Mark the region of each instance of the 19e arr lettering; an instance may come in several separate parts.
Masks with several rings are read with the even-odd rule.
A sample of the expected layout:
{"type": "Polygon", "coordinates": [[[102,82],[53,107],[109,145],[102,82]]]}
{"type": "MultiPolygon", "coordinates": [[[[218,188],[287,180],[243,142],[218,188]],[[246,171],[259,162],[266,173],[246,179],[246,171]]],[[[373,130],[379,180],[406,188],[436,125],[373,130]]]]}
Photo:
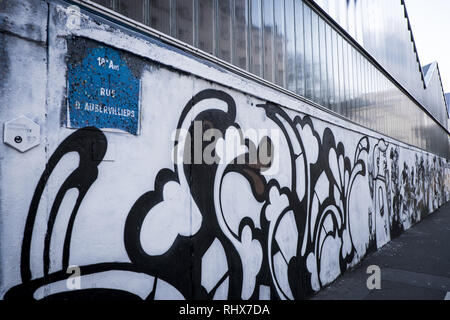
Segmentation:
{"type": "Polygon", "coordinates": [[[224,305],[220,307],[194,306],[187,304],[184,306],[180,307],[178,314],[181,315],[188,315],[192,316],[194,315],[199,316],[203,316],[209,318],[216,313],[226,315],[270,315],[269,309],[267,305],[224,305]]]}

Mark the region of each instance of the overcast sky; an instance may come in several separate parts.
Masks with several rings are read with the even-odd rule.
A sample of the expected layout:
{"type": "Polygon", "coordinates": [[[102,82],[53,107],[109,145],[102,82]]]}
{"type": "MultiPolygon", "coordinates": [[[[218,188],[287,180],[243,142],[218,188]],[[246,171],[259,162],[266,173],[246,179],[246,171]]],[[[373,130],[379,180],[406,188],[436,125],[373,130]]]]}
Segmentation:
{"type": "Polygon", "coordinates": [[[438,62],[444,89],[446,93],[450,92],[450,0],[405,0],[406,5],[420,61],[423,66],[434,61],[438,62]]]}

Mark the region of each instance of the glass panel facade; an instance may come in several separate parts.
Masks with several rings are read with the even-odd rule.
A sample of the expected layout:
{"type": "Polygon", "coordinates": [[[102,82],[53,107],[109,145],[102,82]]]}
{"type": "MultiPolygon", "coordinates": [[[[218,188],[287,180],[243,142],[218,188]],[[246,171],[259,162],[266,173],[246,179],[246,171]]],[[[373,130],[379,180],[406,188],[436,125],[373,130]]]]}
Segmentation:
{"type": "Polygon", "coordinates": [[[294,1],[295,5],[294,9],[295,11],[295,27],[296,55],[295,53],[296,69],[295,74],[297,79],[296,82],[297,88],[296,93],[302,96],[305,96],[305,46],[304,33],[303,2],[301,1],[294,1]]]}
{"type": "Polygon", "coordinates": [[[232,50],[232,27],[231,0],[217,0],[218,10],[218,17],[217,21],[218,29],[217,35],[221,35],[217,37],[217,46],[218,48],[216,53],[218,57],[228,62],[231,62],[232,50]]]}
{"type": "Polygon", "coordinates": [[[275,41],[274,45],[275,59],[275,83],[283,87],[285,86],[285,15],[284,4],[285,0],[274,1],[274,7],[275,29],[275,41]]]}
{"type": "Polygon", "coordinates": [[[304,44],[305,56],[304,63],[305,89],[305,97],[311,100],[315,99],[314,98],[313,72],[313,56],[312,33],[312,26],[311,22],[312,14],[311,9],[306,5],[303,6],[304,12],[303,10],[304,16],[304,44]]]}
{"type": "Polygon", "coordinates": [[[233,51],[234,53],[232,58],[233,64],[245,70],[248,70],[249,63],[248,54],[248,25],[249,27],[248,18],[248,0],[234,0],[234,14],[233,19],[234,31],[233,36],[234,34],[233,51]]]}
{"type": "Polygon", "coordinates": [[[341,35],[337,34],[337,43],[339,70],[339,80],[338,80],[340,88],[340,92],[339,96],[340,96],[339,104],[337,109],[339,114],[344,115],[345,115],[346,105],[346,88],[348,85],[346,82],[345,58],[347,56],[343,53],[347,51],[345,51],[344,41],[341,35]]]}
{"type": "Polygon", "coordinates": [[[263,50],[262,17],[262,0],[251,0],[251,39],[250,37],[251,45],[251,54],[250,52],[251,65],[250,72],[258,76],[263,76],[263,50]]]}
{"type": "Polygon", "coordinates": [[[214,19],[215,12],[214,7],[214,0],[197,0],[196,5],[198,14],[197,16],[198,22],[195,26],[196,34],[197,34],[196,45],[197,47],[206,52],[212,54],[214,51],[214,36],[215,32],[214,19]]]}
{"type": "Polygon", "coordinates": [[[332,97],[333,101],[332,110],[340,114],[340,92],[342,83],[340,81],[340,73],[342,72],[340,69],[340,62],[339,57],[340,59],[338,48],[338,40],[339,40],[337,32],[331,28],[331,36],[333,61],[332,78],[334,89],[332,93],[332,97]]]}
{"type": "Polygon", "coordinates": [[[110,9],[113,9],[114,4],[114,0],[95,0],[95,2],[101,5],[110,9]]]}
{"type": "Polygon", "coordinates": [[[295,92],[297,88],[296,81],[296,50],[295,23],[295,19],[294,0],[285,0],[285,37],[286,41],[285,48],[286,52],[285,53],[286,58],[285,59],[286,81],[286,88],[291,91],[295,92]]]}
{"type": "Polygon", "coordinates": [[[335,92],[334,86],[333,63],[333,38],[331,28],[328,24],[325,24],[326,32],[326,39],[325,43],[326,47],[326,60],[327,64],[326,71],[326,75],[327,89],[328,87],[326,98],[327,107],[332,110],[334,110],[335,92]]]}
{"type": "Polygon", "coordinates": [[[349,60],[350,62],[349,53],[349,47],[348,43],[344,40],[342,41],[343,63],[343,70],[344,92],[344,96],[342,105],[342,109],[341,111],[343,116],[349,117],[350,111],[349,113],[351,94],[351,88],[352,82],[350,78],[350,71],[349,60]]]}
{"type": "Polygon", "coordinates": [[[311,16],[312,45],[312,50],[313,72],[313,95],[312,100],[320,104],[321,92],[321,74],[320,51],[319,26],[319,18],[318,14],[314,11],[312,11],[311,16]]]}
{"type": "Polygon", "coordinates": [[[264,55],[264,78],[269,81],[274,82],[275,77],[274,74],[275,70],[274,63],[274,13],[273,0],[263,0],[263,23],[264,55]]]}
{"type": "Polygon", "coordinates": [[[329,106],[328,87],[327,76],[328,78],[327,71],[327,59],[326,34],[325,21],[319,18],[319,41],[320,61],[319,65],[320,69],[320,97],[318,101],[321,105],[328,107],[329,106]]]}
{"type": "Polygon", "coordinates": [[[405,88],[443,125],[447,127],[447,113],[443,107],[444,101],[442,89],[440,84],[427,84],[422,78],[422,70],[424,78],[427,72],[420,67],[419,61],[407,15],[407,8],[403,1],[381,0],[328,0],[326,1],[314,1],[328,14],[385,67],[392,76],[405,88]],[[428,91],[438,91],[432,93],[428,91]]]}
{"type": "Polygon", "coordinates": [[[301,0],[96,0],[98,4],[102,5],[216,56],[241,68],[300,95],[364,126],[405,142],[444,156],[450,156],[447,131],[440,126],[447,127],[447,113],[437,66],[433,64],[421,68],[417,55],[403,1],[381,0],[374,1],[360,0],[317,0],[315,5],[301,0]],[[416,102],[406,94],[405,89],[436,118],[437,122],[423,111],[416,102]],[[397,84],[367,55],[371,54],[402,87],[397,84]],[[321,10],[325,11],[334,21],[326,19],[321,10]],[[335,24],[340,25],[347,33],[341,31],[335,24]],[[355,41],[366,50],[360,50],[355,41]]]}
{"type": "Polygon", "coordinates": [[[116,5],[118,6],[118,11],[122,14],[133,19],[134,20],[141,22],[145,22],[145,17],[144,13],[146,12],[145,7],[147,3],[143,0],[118,0],[116,5]]]}
{"type": "Polygon", "coordinates": [[[193,45],[193,38],[194,34],[193,29],[194,24],[193,21],[193,0],[174,0],[175,5],[176,19],[175,23],[176,27],[175,37],[186,43],[193,45]]]}
{"type": "Polygon", "coordinates": [[[171,10],[170,1],[164,0],[152,0],[150,3],[150,26],[162,32],[167,34],[171,34],[170,25],[170,14],[171,10]]]}

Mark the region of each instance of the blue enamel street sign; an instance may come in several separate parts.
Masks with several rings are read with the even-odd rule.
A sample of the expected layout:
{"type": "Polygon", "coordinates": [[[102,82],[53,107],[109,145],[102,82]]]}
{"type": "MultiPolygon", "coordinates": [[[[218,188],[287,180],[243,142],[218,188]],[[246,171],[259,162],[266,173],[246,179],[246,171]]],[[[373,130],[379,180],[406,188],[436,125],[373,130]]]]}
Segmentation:
{"type": "Polygon", "coordinates": [[[68,64],[68,114],[67,121],[68,127],[77,128],[92,126],[97,128],[129,133],[137,135],[139,128],[139,110],[140,82],[138,78],[134,76],[129,67],[119,51],[103,45],[99,44],[92,47],[84,49],[85,54],[79,60],[68,64]]]}

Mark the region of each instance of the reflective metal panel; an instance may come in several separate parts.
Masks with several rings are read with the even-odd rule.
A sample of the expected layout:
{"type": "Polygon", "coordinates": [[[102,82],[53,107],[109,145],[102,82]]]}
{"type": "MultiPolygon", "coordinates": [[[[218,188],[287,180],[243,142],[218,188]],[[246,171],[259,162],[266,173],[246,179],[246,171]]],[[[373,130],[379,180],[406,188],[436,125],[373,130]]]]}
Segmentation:
{"type": "Polygon", "coordinates": [[[143,0],[121,0],[117,1],[118,11],[122,14],[135,20],[141,22],[146,22],[144,13],[148,10],[147,5],[147,1],[143,0]]]}
{"type": "Polygon", "coordinates": [[[327,95],[328,107],[334,111],[335,98],[334,77],[333,72],[334,68],[333,63],[334,63],[333,58],[333,38],[332,31],[331,27],[327,24],[325,24],[326,32],[326,56],[327,68],[326,79],[328,90],[327,95]]]}
{"type": "Polygon", "coordinates": [[[170,34],[170,1],[164,0],[150,0],[150,26],[166,34],[170,34]]]}
{"type": "Polygon", "coordinates": [[[194,37],[193,28],[194,24],[193,23],[193,13],[194,15],[193,6],[193,0],[175,0],[176,6],[176,37],[182,41],[192,45],[193,43],[193,35],[194,37]]]}
{"type": "Polygon", "coordinates": [[[214,0],[197,0],[198,22],[195,26],[196,31],[198,35],[197,46],[202,50],[209,53],[213,54],[214,44],[214,29],[215,19],[214,0]]]}
{"type": "Polygon", "coordinates": [[[232,24],[231,5],[230,0],[217,0],[218,8],[218,23],[217,21],[218,29],[217,34],[219,35],[217,41],[217,53],[218,57],[228,62],[231,62],[232,50],[232,24]]]}
{"type": "Polygon", "coordinates": [[[327,68],[327,55],[326,38],[325,21],[319,17],[319,38],[320,72],[320,97],[318,102],[322,105],[328,107],[329,105],[328,93],[327,68]]]}
{"type": "Polygon", "coordinates": [[[250,56],[251,66],[250,71],[254,74],[259,76],[263,76],[263,51],[262,18],[262,0],[251,0],[250,3],[251,20],[250,27],[250,39],[251,43],[250,50],[250,56]]]}
{"type": "Polygon", "coordinates": [[[341,112],[340,107],[340,103],[341,99],[340,94],[342,82],[340,80],[340,73],[342,72],[340,69],[340,58],[338,50],[338,35],[336,31],[332,29],[331,34],[332,32],[332,41],[333,61],[333,65],[332,78],[334,85],[334,100],[333,111],[339,113],[341,112]]]}
{"type": "Polygon", "coordinates": [[[296,72],[297,82],[296,80],[297,88],[296,93],[302,96],[305,96],[305,58],[304,27],[303,6],[303,2],[299,0],[295,0],[295,19],[296,53],[296,72]]]}
{"type": "Polygon", "coordinates": [[[347,86],[348,86],[346,77],[347,73],[346,68],[347,64],[346,63],[346,48],[344,44],[344,40],[341,35],[338,34],[337,37],[338,42],[339,66],[339,74],[340,98],[339,113],[345,116],[346,112],[346,108],[347,102],[346,104],[347,94],[347,86]]]}
{"type": "Polygon", "coordinates": [[[351,55],[349,55],[349,46],[348,44],[344,39],[342,43],[344,45],[342,46],[343,52],[343,63],[344,61],[343,69],[344,73],[345,91],[345,95],[343,108],[342,113],[345,116],[350,118],[350,110],[351,105],[350,101],[351,97],[351,87],[352,83],[350,75],[351,75],[350,70],[351,55]]]}
{"type": "Polygon", "coordinates": [[[285,0],[285,50],[285,62],[286,84],[286,88],[291,91],[295,92],[297,88],[296,81],[297,80],[296,73],[296,60],[295,26],[295,19],[294,0],[285,0]]]}
{"type": "Polygon", "coordinates": [[[312,11],[311,18],[312,43],[312,47],[313,69],[313,81],[314,91],[313,100],[320,103],[321,86],[320,80],[321,80],[320,57],[320,50],[319,27],[319,18],[316,12],[312,11]]]}
{"type": "Polygon", "coordinates": [[[304,5],[304,34],[305,46],[304,44],[305,50],[305,70],[304,74],[305,76],[305,95],[308,99],[313,100],[314,98],[313,69],[313,57],[312,34],[312,13],[310,8],[306,5],[304,5]]]}

